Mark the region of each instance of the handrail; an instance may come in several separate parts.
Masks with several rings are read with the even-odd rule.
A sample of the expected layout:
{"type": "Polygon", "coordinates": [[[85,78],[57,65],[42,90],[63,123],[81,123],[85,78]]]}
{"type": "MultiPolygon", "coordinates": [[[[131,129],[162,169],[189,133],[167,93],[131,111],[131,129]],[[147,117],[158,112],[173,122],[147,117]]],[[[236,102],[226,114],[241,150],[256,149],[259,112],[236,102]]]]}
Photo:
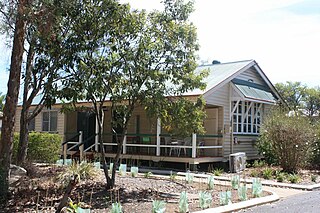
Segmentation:
{"type": "Polygon", "coordinates": [[[213,138],[221,138],[224,136],[221,134],[206,134],[208,135],[204,134],[206,135],[197,135],[197,137],[201,137],[204,138],[202,137],[213,138]]]}
{"type": "Polygon", "coordinates": [[[80,133],[77,133],[75,136],[69,139],[61,144],[62,146],[68,143],[69,142],[73,141],[72,140],[80,135],[80,133]]]}

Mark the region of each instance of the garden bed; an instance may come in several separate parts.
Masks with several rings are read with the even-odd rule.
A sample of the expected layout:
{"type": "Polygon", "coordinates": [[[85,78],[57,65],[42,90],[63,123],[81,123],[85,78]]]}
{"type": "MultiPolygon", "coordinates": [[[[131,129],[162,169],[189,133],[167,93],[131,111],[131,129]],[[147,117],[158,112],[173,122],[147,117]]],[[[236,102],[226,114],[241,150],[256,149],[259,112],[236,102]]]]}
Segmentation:
{"type": "MultiPolygon", "coordinates": [[[[188,198],[189,208],[191,212],[202,210],[199,206],[199,191],[208,191],[212,196],[211,208],[220,206],[220,192],[231,191],[232,203],[240,202],[237,190],[231,189],[227,182],[225,185],[215,185],[213,190],[208,190],[207,178],[196,178],[200,182],[186,183],[185,177],[166,178],[162,176],[155,176],[145,177],[145,174],[140,174],[136,177],[131,177],[129,172],[125,177],[116,176],[116,188],[111,191],[104,190],[105,184],[105,179],[103,174],[100,170],[96,177],[91,180],[82,181],[72,193],[71,200],[75,203],[83,202],[84,206],[91,209],[91,212],[109,212],[111,209],[111,204],[117,201],[121,202],[123,212],[142,212],[151,212],[153,200],[163,200],[166,204],[166,212],[179,212],[178,202],[181,192],[186,191],[188,198]]],[[[38,168],[38,171],[31,177],[22,177],[12,185],[12,195],[7,206],[2,208],[4,212],[24,212],[41,211],[54,212],[62,196],[64,191],[61,185],[57,180],[57,174],[63,172],[63,167],[52,166],[54,167],[46,167],[38,168]]],[[[251,188],[247,192],[248,199],[253,198],[251,188]]],[[[271,193],[263,191],[261,196],[266,196],[271,193]]]]}

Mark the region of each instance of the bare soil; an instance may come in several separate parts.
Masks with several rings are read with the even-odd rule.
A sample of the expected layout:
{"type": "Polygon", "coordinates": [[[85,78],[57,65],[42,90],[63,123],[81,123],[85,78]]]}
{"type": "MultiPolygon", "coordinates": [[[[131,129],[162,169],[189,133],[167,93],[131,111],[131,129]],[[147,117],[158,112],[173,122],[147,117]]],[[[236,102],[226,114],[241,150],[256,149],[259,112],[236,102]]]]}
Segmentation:
{"type": "MultiPolygon", "coordinates": [[[[218,207],[220,202],[219,197],[219,192],[229,190],[232,192],[232,203],[240,201],[236,190],[231,190],[231,186],[225,185],[223,186],[215,185],[214,190],[207,190],[206,179],[199,179],[200,182],[195,182],[191,184],[187,184],[185,180],[179,179],[172,181],[170,179],[157,176],[146,178],[141,174],[137,177],[131,177],[128,172],[126,177],[116,177],[116,188],[113,190],[105,191],[105,179],[103,174],[100,170],[94,179],[79,182],[77,188],[72,192],[71,199],[75,204],[81,202],[83,207],[90,208],[92,212],[110,212],[111,204],[116,201],[120,201],[124,212],[132,213],[137,212],[142,213],[147,212],[151,212],[153,200],[162,200],[166,202],[166,212],[179,212],[178,204],[180,193],[186,191],[188,195],[189,205],[190,212],[201,210],[199,206],[198,194],[201,190],[211,192],[213,199],[212,207],[218,207]]],[[[50,166],[48,167],[37,167],[31,176],[24,176],[11,185],[11,196],[7,206],[0,207],[1,212],[54,212],[64,192],[63,186],[57,179],[58,174],[64,171],[63,167],[50,166]]],[[[249,199],[252,198],[250,188],[247,193],[249,199]]],[[[269,195],[267,192],[263,192],[263,196],[269,195]]]]}

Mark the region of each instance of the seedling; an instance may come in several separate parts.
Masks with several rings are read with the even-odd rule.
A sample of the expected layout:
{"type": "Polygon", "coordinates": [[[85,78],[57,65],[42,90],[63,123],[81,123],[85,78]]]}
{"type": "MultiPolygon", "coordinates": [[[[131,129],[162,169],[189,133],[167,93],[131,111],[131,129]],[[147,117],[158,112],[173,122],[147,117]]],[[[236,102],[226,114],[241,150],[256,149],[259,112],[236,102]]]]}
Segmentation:
{"type": "Polygon", "coordinates": [[[138,175],[138,167],[131,167],[131,176],[133,177],[137,177],[138,175]]]}
{"type": "Polygon", "coordinates": [[[233,189],[238,189],[240,181],[240,176],[238,175],[234,176],[232,176],[231,179],[231,184],[233,189]]]}
{"type": "Polygon", "coordinates": [[[210,193],[206,192],[200,192],[199,195],[199,205],[201,209],[209,208],[211,206],[212,200],[212,195],[210,193]]]}
{"type": "Polygon", "coordinates": [[[227,191],[223,192],[220,192],[220,205],[226,205],[231,204],[231,191],[227,191]]]}
{"type": "Polygon", "coordinates": [[[208,177],[208,186],[209,190],[213,190],[214,186],[214,175],[213,177],[212,175],[208,177]]]}
{"type": "Polygon", "coordinates": [[[247,189],[246,185],[242,185],[244,186],[239,186],[238,191],[238,196],[241,201],[243,201],[247,200],[247,189]]]}
{"type": "Polygon", "coordinates": [[[154,202],[153,200],[152,207],[152,213],[165,213],[166,205],[167,204],[163,201],[159,200],[155,200],[154,202]]]}
{"type": "Polygon", "coordinates": [[[111,213],[122,213],[122,208],[121,204],[116,202],[117,203],[113,203],[112,206],[111,213]]]}
{"type": "Polygon", "coordinates": [[[184,191],[185,192],[181,192],[179,202],[179,211],[180,213],[184,213],[189,212],[188,203],[187,193],[184,191]]]}
{"type": "Polygon", "coordinates": [[[254,197],[261,197],[262,193],[262,185],[260,179],[256,178],[254,178],[252,184],[252,193],[254,197]]]}

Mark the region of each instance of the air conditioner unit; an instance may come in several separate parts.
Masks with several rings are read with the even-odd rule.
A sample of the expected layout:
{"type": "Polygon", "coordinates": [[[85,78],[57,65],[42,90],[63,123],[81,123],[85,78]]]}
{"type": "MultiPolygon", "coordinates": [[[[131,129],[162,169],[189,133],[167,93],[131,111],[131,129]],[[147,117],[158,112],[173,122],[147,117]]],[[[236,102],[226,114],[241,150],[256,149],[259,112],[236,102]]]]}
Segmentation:
{"type": "Polygon", "coordinates": [[[230,154],[229,157],[229,162],[230,172],[233,173],[237,173],[244,170],[245,169],[246,159],[246,153],[242,152],[237,152],[239,153],[230,154]]]}

